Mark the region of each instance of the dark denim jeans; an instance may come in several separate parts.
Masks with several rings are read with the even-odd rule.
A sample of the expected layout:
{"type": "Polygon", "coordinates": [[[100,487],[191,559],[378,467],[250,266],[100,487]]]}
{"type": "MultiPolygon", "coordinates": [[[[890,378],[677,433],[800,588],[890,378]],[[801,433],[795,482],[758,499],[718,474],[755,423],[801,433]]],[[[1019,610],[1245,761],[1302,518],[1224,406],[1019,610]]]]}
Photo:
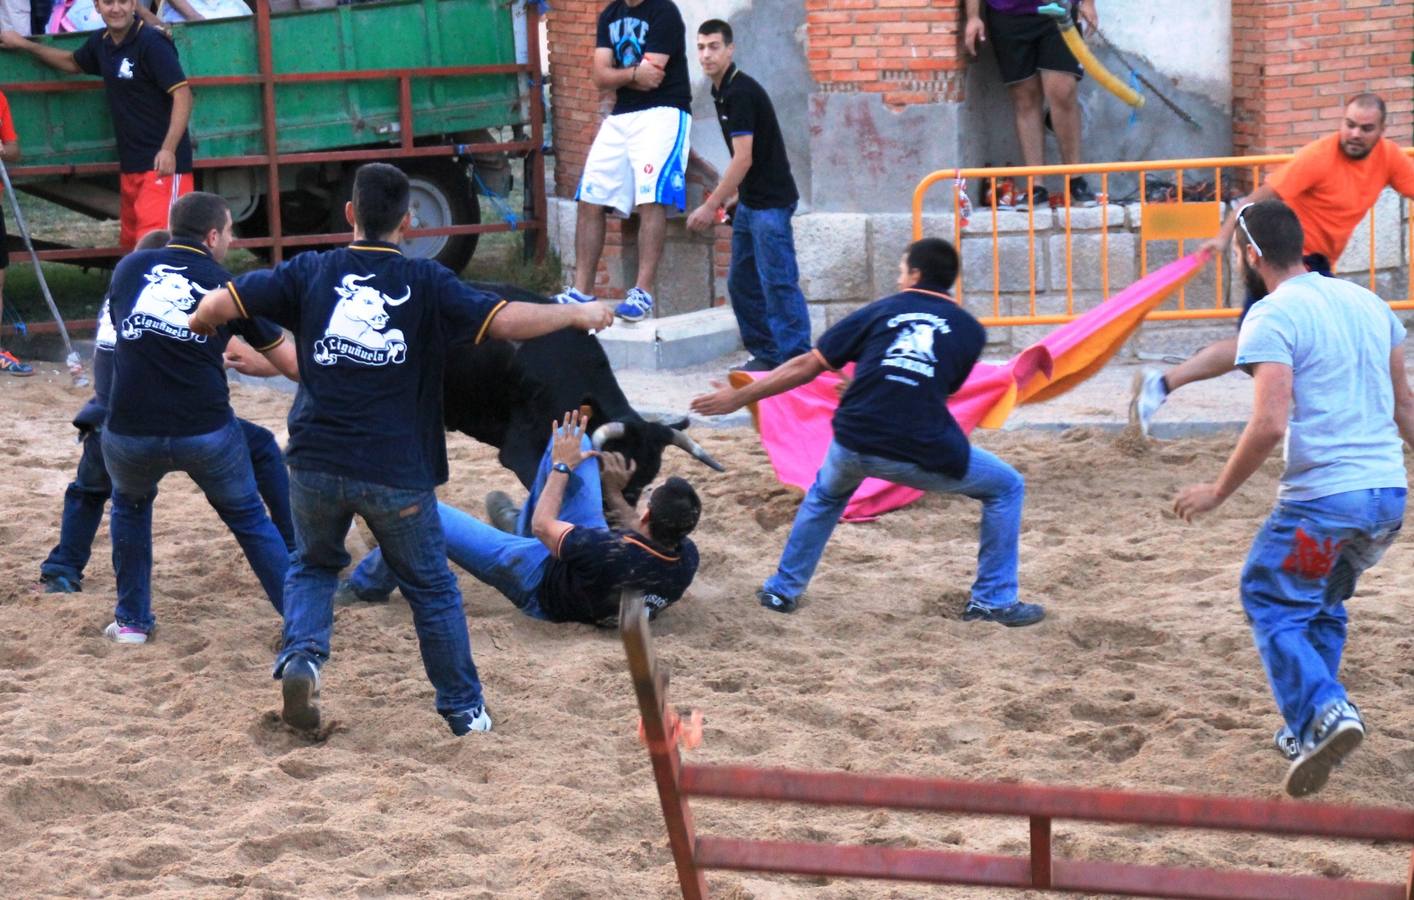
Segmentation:
{"type": "MultiPolygon", "coordinates": [[[[86,431],[82,439],[83,448],[75,479],[66,489],[59,542],[41,565],[41,576],[63,576],[77,583],[81,582],[112,486],[103,459],[101,428],[86,431]]],[[[288,475],[283,455],[273,435],[269,430],[242,419],[237,419],[248,446],[257,489],[272,521],[290,552],[294,550],[294,532],[289,503],[288,475]]]]}
{"type": "Polygon", "coordinates": [[[796,207],[754,209],[739,203],[733,215],[732,248],[728,285],[732,308],[738,322],[743,344],[752,356],[775,366],[811,349],[811,327],[805,299],[800,289],[791,219],[796,207]]]}
{"type": "MultiPolygon", "coordinates": [[[[526,615],[543,620],[548,619],[538,602],[538,592],[552,553],[531,531],[531,517],[552,466],[551,445],[548,445],[520,517],[516,534],[509,534],[444,503],[437,504],[449,560],[504,595],[526,615]]],[[[590,457],[576,467],[570,475],[558,519],[583,528],[608,528],[604,515],[598,459],[590,457]]],[[[359,591],[389,593],[400,584],[377,548],[364,557],[349,579],[359,591]]],[[[582,447],[590,449],[590,440],[586,435],[582,447]]]]}
{"type": "Polygon", "coordinates": [[[295,469],[290,472],[291,501],[295,519],[297,547],[286,580],[284,641],[273,671],[277,679],[292,656],[304,654],[321,664],[329,658],[333,623],[333,599],[340,571],[351,562],[343,543],[355,513],[363,518],[377,539],[381,555],[401,587],[411,609],[425,670],[436,691],[435,708],[444,715],[469,709],[482,704],[482,689],[472,655],[462,597],[447,563],[447,552],[434,491],[401,489],[312,470],[295,469]]]}
{"type": "Polygon", "coordinates": [[[149,632],[153,626],[150,589],[152,558],[151,522],[152,506],[160,479],[173,470],[188,473],[233,533],[276,611],[282,610],[283,585],[290,558],[282,538],[269,519],[256,487],[249,451],[241,429],[233,418],[225,427],[208,434],[184,437],[123,436],[109,431],[103,435],[103,456],[113,484],[111,530],[117,591],[116,622],[149,632]]]}
{"type": "Polygon", "coordinates": [[[1240,580],[1241,600],[1279,709],[1291,731],[1305,741],[1315,716],[1334,701],[1348,700],[1338,675],[1347,629],[1345,602],[1353,595],[1358,576],[1377,563],[1400,533],[1407,491],[1402,487],[1345,492],[1307,501],[1280,501],[1254,540],[1240,580]]]}

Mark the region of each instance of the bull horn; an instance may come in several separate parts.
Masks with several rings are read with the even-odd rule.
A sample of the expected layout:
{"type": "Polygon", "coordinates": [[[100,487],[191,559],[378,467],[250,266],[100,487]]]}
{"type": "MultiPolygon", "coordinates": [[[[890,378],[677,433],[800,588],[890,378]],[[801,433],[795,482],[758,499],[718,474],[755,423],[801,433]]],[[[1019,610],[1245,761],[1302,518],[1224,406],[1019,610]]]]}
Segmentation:
{"type": "Polygon", "coordinates": [[[408,301],[411,297],[411,290],[410,285],[406,289],[405,293],[402,297],[397,299],[385,297],[387,303],[392,306],[399,306],[408,301]]]}
{"type": "Polygon", "coordinates": [[[626,434],[625,422],[612,422],[602,425],[593,432],[591,439],[593,448],[597,450],[602,450],[604,446],[609,440],[621,438],[626,434]]]}
{"type": "Polygon", "coordinates": [[[345,276],[341,281],[341,287],[346,290],[352,291],[361,283],[375,277],[371,274],[361,276],[350,273],[345,276]]]}
{"type": "Polygon", "coordinates": [[[155,266],[150,270],[150,274],[156,275],[159,278],[168,274],[176,272],[185,271],[187,267],[181,267],[165,264],[160,264],[155,266]]]}
{"type": "Polygon", "coordinates": [[[725,468],[719,463],[688,435],[684,431],[674,430],[673,434],[672,443],[691,455],[704,464],[718,472],[725,472],[725,468]]]}

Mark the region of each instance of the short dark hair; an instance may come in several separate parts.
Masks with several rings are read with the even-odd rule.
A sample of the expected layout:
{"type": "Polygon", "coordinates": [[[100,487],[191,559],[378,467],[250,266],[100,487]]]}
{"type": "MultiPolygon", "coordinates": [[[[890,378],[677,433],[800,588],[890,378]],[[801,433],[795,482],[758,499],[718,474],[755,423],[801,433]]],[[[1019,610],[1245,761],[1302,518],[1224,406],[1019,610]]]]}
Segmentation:
{"type": "Polygon", "coordinates": [[[182,196],[172,205],[169,218],[172,236],[202,241],[212,229],[219,231],[225,227],[229,213],[229,206],[223,197],[208,192],[195,191],[182,196]]]}
{"type": "Polygon", "coordinates": [[[664,483],[653,490],[649,498],[649,532],[653,540],[668,546],[676,546],[697,526],[701,512],[701,502],[692,485],[683,478],[674,476],[667,479],[664,483]]]}
{"type": "Polygon", "coordinates": [[[924,238],[909,245],[906,252],[906,264],[909,269],[919,271],[923,282],[945,290],[950,289],[957,277],[959,266],[959,260],[957,252],[951,243],[941,238],[924,238]]]}
{"type": "Polygon", "coordinates": [[[359,167],[355,174],[352,197],[357,224],[367,239],[382,239],[392,234],[409,208],[409,179],[397,166],[384,163],[369,163],[359,167]]]}
{"type": "Polygon", "coordinates": [[[698,30],[699,35],[709,36],[715,34],[720,34],[725,44],[730,45],[734,43],[732,27],[725,21],[716,18],[703,21],[698,30]]]}
{"type": "Polygon", "coordinates": [[[1346,103],[1347,107],[1353,105],[1365,108],[1374,108],[1378,110],[1381,123],[1385,120],[1387,111],[1385,102],[1381,96],[1373,92],[1361,92],[1351,96],[1346,103]]]}
{"type": "Polygon", "coordinates": [[[144,234],[137,242],[134,248],[135,251],[142,250],[158,249],[166,245],[170,241],[171,236],[170,232],[164,229],[155,229],[144,234]]]}
{"type": "Polygon", "coordinates": [[[1241,226],[1236,229],[1242,244],[1255,243],[1262,259],[1275,266],[1293,266],[1301,262],[1304,237],[1301,224],[1294,211],[1280,200],[1269,200],[1244,207],[1239,213],[1241,226]]]}

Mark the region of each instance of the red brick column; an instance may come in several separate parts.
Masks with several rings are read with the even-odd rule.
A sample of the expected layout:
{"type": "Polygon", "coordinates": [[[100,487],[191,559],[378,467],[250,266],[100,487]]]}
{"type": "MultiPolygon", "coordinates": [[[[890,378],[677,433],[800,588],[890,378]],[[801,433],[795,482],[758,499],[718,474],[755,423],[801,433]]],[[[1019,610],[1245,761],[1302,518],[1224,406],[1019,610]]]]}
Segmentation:
{"type": "Polygon", "coordinates": [[[821,90],[882,93],[885,103],[895,107],[918,103],[962,100],[965,63],[960,44],[960,33],[963,21],[961,3],[940,3],[935,0],[804,0],[807,12],[807,56],[812,76],[821,90]]]}
{"type": "Polygon", "coordinates": [[[1385,97],[1393,122],[1389,136],[1406,147],[1411,143],[1411,118],[1414,114],[1414,68],[1409,61],[1414,48],[1414,0],[1297,0],[1291,3],[1268,0],[1234,0],[1232,7],[1233,50],[1232,57],[1234,153],[1243,155],[1289,152],[1333,130],[1340,120],[1343,98],[1361,91],[1374,91],[1385,97]]]}

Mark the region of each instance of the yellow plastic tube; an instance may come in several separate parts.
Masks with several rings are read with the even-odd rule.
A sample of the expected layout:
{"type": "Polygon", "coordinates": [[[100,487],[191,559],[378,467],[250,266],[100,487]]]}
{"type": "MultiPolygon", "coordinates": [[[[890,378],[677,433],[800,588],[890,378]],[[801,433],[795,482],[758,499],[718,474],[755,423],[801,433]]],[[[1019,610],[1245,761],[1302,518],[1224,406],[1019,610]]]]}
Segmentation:
{"type": "Polygon", "coordinates": [[[1057,26],[1064,41],[1083,68],[1096,79],[1098,83],[1122,101],[1136,109],[1144,107],[1145,98],[1116,77],[1103,66],[1090,51],[1068,14],[1061,18],[1057,18],[1057,26]]]}

